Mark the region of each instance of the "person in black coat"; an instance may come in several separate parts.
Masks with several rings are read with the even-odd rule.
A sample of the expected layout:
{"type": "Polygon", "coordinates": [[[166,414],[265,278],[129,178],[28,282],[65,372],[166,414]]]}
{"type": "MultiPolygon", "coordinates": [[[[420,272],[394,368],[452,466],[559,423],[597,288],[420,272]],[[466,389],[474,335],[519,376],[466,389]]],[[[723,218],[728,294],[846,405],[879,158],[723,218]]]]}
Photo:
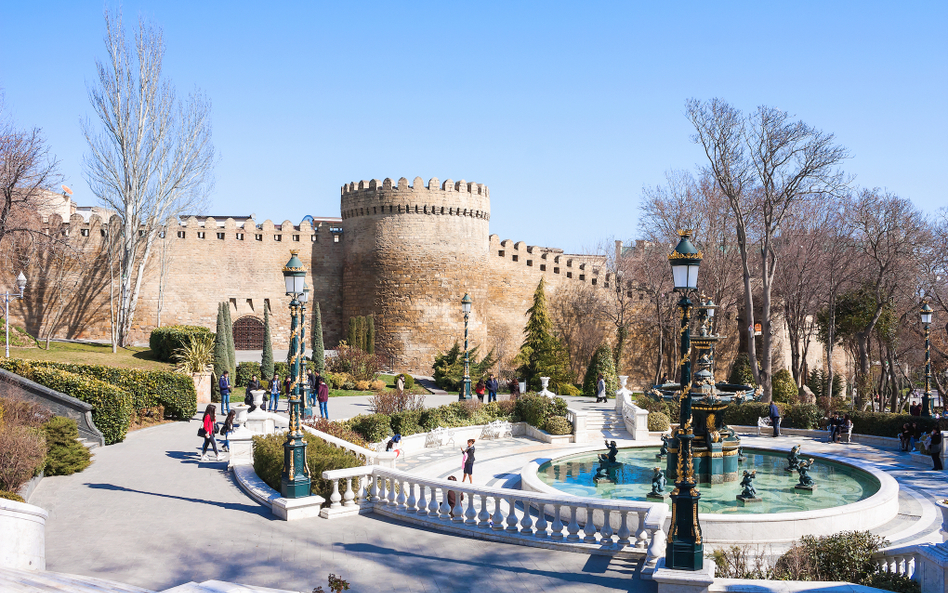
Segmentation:
{"type": "Polygon", "coordinates": [[[941,454],[944,443],[943,442],[943,437],[939,427],[936,424],[931,433],[931,437],[929,447],[929,451],[933,461],[933,470],[939,471],[944,469],[941,459],[941,454]]]}

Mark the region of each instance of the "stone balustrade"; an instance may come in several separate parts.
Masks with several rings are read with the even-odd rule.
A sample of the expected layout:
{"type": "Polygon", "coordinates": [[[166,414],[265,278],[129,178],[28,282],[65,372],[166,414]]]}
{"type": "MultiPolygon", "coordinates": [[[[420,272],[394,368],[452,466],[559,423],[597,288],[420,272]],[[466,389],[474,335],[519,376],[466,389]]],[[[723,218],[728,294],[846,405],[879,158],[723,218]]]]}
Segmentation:
{"type": "Polygon", "coordinates": [[[426,478],[379,466],[324,471],[322,477],[333,482],[330,505],[321,516],[332,519],[341,515],[369,511],[432,528],[483,539],[558,549],[581,549],[587,553],[612,555],[645,556],[643,575],[651,574],[659,558],[664,555],[665,535],[663,527],[668,511],[667,505],[644,502],[600,500],[473,485],[440,479],[426,478]],[[455,492],[453,508],[448,501],[448,491],[455,492]]]}
{"type": "Polygon", "coordinates": [[[938,544],[921,544],[884,549],[874,554],[873,559],[880,571],[904,575],[920,583],[922,591],[926,593],[948,593],[948,543],[938,544]]]}

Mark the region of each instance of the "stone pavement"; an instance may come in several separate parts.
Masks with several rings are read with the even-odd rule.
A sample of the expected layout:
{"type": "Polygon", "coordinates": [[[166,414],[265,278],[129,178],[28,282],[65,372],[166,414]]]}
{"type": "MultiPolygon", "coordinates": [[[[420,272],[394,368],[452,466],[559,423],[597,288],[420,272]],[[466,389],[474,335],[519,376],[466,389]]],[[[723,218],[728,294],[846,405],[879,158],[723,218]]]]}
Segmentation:
{"type": "Polygon", "coordinates": [[[130,433],[125,442],[94,450],[94,463],[80,474],[44,478],[29,501],[51,512],[46,529],[48,570],[104,578],[159,591],[185,582],[215,579],[258,586],[307,591],[326,583],[329,572],[349,580],[353,592],[397,591],[497,593],[514,591],[589,592],[628,591],[656,591],[654,583],[639,580],[634,561],[472,540],[417,528],[368,515],[330,521],[318,518],[289,522],[275,520],[267,509],[252,502],[234,483],[223,462],[199,463],[198,420],[171,423],[130,433]]]}

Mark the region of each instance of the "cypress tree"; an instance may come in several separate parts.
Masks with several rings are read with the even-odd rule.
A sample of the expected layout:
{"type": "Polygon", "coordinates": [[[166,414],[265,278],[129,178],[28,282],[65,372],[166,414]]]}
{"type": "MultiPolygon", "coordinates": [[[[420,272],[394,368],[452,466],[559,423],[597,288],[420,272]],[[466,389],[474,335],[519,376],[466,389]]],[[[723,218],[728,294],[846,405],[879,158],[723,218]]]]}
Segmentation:
{"type": "Polygon", "coordinates": [[[212,378],[212,399],[215,401],[220,401],[220,393],[218,381],[225,370],[229,370],[229,359],[226,332],[225,310],[222,303],[219,303],[218,309],[214,347],[214,366],[212,378]]]}
{"type": "Polygon", "coordinates": [[[268,381],[273,377],[274,371],[274,364],[272,346],[269,308],[264,307],[265,311],[264,322],[264,340],[263,351],[261,361],[261,381],[268,381]]]}
{"type": "Polygon", "coordinates": [[[592,397],[596,396],[598,377],[599,373],[603,375],[606,385],[606,391],[607,395],[611,395],[615,393],[618,388],[618,379],[614,365],[613,352],[605,342],[598,347],[592,357],[587,368],[583,383],[583,394],[592,397]]]}
{"type": "Polygon", "coordinates": [[[366,346],[365,351],[370,354],[374,354],[375,331],[374,318],[374,314],[367,316],[366,321],[367,326],[366,331],[366,339],[365,337],[366,346]]]}
{"type": "Polygon", "coordinates": [[[222,305],[225,317],[225,323],[227,343],[228,366],[232,379],[236,376],[236,357],[235,344],[233,336],[233,324],[229,306],[229,303],[225,301],[222,305]]]}
{"type": "Polygon", "coordinates": [[[314,302],[314,314],[313,327],[312,348],[313,352],[312,356],[316,370],[322,375],[325,371],[325,352],[321,319],[321,312],[319,302],[314,302]]]}
{"type": "Polygon", "coordinates": [[[528,311],[529,317],[524,330],[526,336],[518,356],[523,363],[518,372],[526,381],[530,389],[538,390],[540,386],[540,377],[545,376],[550,377],[552,390],[560,389],[571,382],[568,353],[552,332],[552,324],[547,309],[543,279],[541,279],[534,294],[533,305],[528,311]]]}
{"type": "Polygon", "coordinates": [[[348,324],[347,340],[350,347],[357,347],[357,317],[350,317],[348,324]]]}

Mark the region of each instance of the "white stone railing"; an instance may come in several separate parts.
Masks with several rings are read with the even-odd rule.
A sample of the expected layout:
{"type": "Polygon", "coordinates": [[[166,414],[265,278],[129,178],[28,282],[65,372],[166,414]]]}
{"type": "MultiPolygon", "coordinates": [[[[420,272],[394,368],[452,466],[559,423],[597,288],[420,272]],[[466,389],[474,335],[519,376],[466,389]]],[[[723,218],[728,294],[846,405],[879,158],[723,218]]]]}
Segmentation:
{"type": "Polygon", "coordinates": [[[625,384],[626,376],[620,376],[621,387],[616,392],[616,402],[615,406],[616,412],[620,414],[622,418],[627,432],[631,435],[633,440],[639,440],[649,438],[648,423],[648,411],[640,408],[633,403],[632,398],[633,393],[625,388],[625,384]]]}
{"type": "Polygon", "coordinates": [[[872,557],[880,571],[889,572],[906,576],[920,583],[922,592],[945,593],[948,589],[948,543],[940,544],[921,544],[885,549],[875,553],[872,557]]]}
{"type": "Polygon", "coordinates": [[[313,434],[334,447],[348,450],[356,454],[365,459],[366,465],[383,465],[387,467],[394,467],[396,456],[394,452],[377,451],[365,448],[349,442],[345,440],[315,429],[305,424],[301,425],[305,431],[313,434]]]}
{"type": "Polygon", "coordinates": [[[571,408],[567,408],[566,418],[572,423],[573,429],[573,443],[583,443],[588,442],[587,417],[587,412],[584,410],[578,410],[571,408]]]}
{"type": "Polygon", "coordinates": [[[645,556],[644,574],[650,574],[664,553],[665,537],[663,527],[668,511],[667,505],[659,503],[594,499],[479,486],[445,480],[421,477],[379,466],[324,471],[322,477],[333,481],[330,505],[321,516],[328,518],[367,510],[402,520],[483,539],[544,547],[571,548],[599,554],[620,554],[645,556]],[[455,506],[450,507],[447,491],[455,492],[455,506]]]}

